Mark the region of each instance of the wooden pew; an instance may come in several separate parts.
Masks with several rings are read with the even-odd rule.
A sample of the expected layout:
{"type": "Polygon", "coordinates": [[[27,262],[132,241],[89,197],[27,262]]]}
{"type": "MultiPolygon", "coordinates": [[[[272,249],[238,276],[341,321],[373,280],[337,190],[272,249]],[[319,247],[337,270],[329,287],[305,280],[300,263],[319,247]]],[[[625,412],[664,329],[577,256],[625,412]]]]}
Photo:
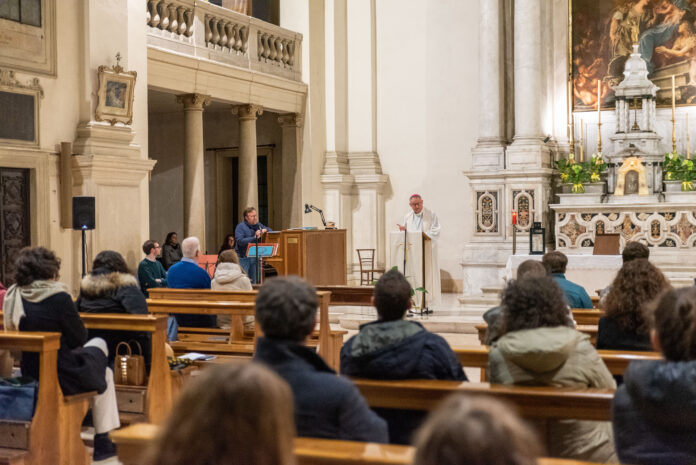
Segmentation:
{"type": "MultiPolygon", "coordinates": [[[[226,313],[232,315],[253,315],[254,303],[257,291],[225,291],[182,289],[157,288],[151,289],[148,305],[150,313],[184,313],[207,314],[226,313]],[[194,301],[199,302],[193,306],[194,301]]],[[[317,296],[319,300],[319,332],[318,336],[319,352],[329,366],[337,370],[340,364],[340,348],[342,347],[344,331],[332,332],[330,328],[328,308],[331,297],[331,293],[327,291],[317,291],[317,296]]],[[[237,330],[231,328],[230,337],[230,343],[244,340],[243,335],[237,330]]],[[[245,353],[246,347],[250,344],[246,343],[233,349],[239,349],[236,353],[245,353]]],[[[180,346],[182,344],[171,344],[176,351],[175,345],[180,346]]],[[[257,325],[257,335],[259,330],[257,325]]]]}
{"type": "Polygon", "coordinates": [[[60,388],[57,375],[57,353],[60,346],[60,334],[55,333],[0,331],[0,349],[13,350],[39,353],[39,386],[35,413],[29,426],[22,422],[0,421],[0,431],[3,431],[3,441],[15,441],[12,449],[0,448],[0,460],[26,465],[43,465],[47,464],[70,465],[87,465],[91,463],[91,458],[80,436],[82,422],[88,408],[88,402],[97,392],[91,392],[70,396],[64,396],[60,388]]]}
{"type": "Polygon", "coordinates": [[[354,378],[353,381],[372,408],[394,408],[410,410],[430,410],[437,406],[445,397],[456,392],[462,392],[473,395],[488,395],[508,402],[516,406],[519,414],[525,418],[542,419],[570,419],[604,421],[609,421],[611,417],[611,404],[615,391],[608,389],[578,389],[551,387],[533,387],[498,385],[486,383],[476,383],[434,380],[419,380],[389,381],[360,379],[354,378]]]}
{"type": "MultiPolygon", "coordinates": [[[[137,408],[131,413],[144,413],[148,422],[153,423],[161,423],[169,413],[172,405],[171,375],[165,350],[167,323],[168,317],[163,315],[106,314],[89,313],[79,313],[87,329],[93,329],[119,331],[135,331],[151,333],[151,366],[146,388],[144,410],[137,408]]],[[[137,392],[143,388],[129,386],[130,390],[117,387],[117,396],[121,402],[130,400],[136,403],[143,397],[137,392]]]]}
{"type": "MultiPolygon", "coordinates": [[[[578,324],[575,329],[586,334],[590,336],[590,340],[593,345],[596,345],[597,333],[598,329],[596,325],[584,325],[578,324]]],[[[484,323],[482,324],[475,325],[478,335],[479,340],[482,345],[485,345],[485,341],[487,328],[487,324],[484,323]]]]}
{"type": "MultiPolygon", "coordinates": [[[[623,375],[629,363],[635,360],[661,360],[661,354],[654,352],[624,351],[605,350],[597,350],[598,354],[613,375],[623,375]]],[[[488,362],[489,346],[462,346],[458,347],[452,347],[462,367],[481,368],[481,382],[485,381],[485,372],[488,368],[488,362]]]]}
{"type": "MultiPolygon", "coordinates": [[[[410,446],[371,443],[309,438],[295,438],[295,453],[298,465],[412,465],[415,449],[410,446]]],[[[143,459],[146,449],[154,439],[158,431],[158,426],[145,424],[137,424],[110,433],[111,440],[116,443],[119,461],[124,465],[147,465],[143,459]]],[[[537,465],[587,465],[591,463],[571,460],[546,458],[540,458],[537,465]]]]}

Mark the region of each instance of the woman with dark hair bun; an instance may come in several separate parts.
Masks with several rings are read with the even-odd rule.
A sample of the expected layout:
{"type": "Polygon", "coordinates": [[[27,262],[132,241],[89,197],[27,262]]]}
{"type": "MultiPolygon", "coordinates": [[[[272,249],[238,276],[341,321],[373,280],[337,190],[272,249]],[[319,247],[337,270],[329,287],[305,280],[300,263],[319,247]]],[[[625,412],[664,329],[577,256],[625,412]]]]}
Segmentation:
{"type": "MultiPolygon", "coordinates": [[[[115,313],[148,314],[147,304],[144,296],[134,275],[130,274],[126,263],[121,254],[111,250],[107,250],[99,252],[93,262],[92,271],[82,279],[77,304],[78,311],[88,313],[115,313]]],[[[142,347],[147,368],[150,366],[151,345],[149,333],[138,332],[98,330],[90,330],[90,336],[103,338],[107,342],[110,366],[112,367],[117,344],[122,341],[136,340],[142,347]]]]}
{"type": "Polygon", "coordinates": [[[612,417],[617,450],[621,463],[633,463],[647,465],[692,465],[696,463],[696,288],[689,287],[666,291],[648,307],[647,318],[653,348],[663,354],[664,360],[631,362],[624,374],[624,384],[617,390],[612,407],[612,417]]]}
{"type": "MultiPolygon", "coordinates": [[[[504,333],[491,347],[489,355],[490,381],[494,383],[581,388],[596,388],[615,389],[615,382],[586,335],[569,326],[570,320],[563,292],[551,277],[537,277],[512,281],[503,292],[502,304],[504,333]]],[[[616,461],[610,422],[566,420],[553,422],[548,426],[550,456],[597,462],[607,462],[616,461]]]]}
{"type": "MultiPolygon", "coordinates": [[[[58,356],[58,379],[64,396],[96,390],[99,394],[92,402],[92,414],[96,433],[94,439],[94,460],[101,460],[115,455],[115,447],[108,438],[108,432],[120,426],[112,370],[107,367],[108,350],[105,341],[99,338],[88,340],[87,331],[77,311],[66,286],[58,281],[60,261],[51,250],[41,247],[21,249],[16,262],[16,284],[8,289],[3,306],[4,326],[8,330],[56,332],[61,334],[58,356]]],[[[23,353],[21,363],[22,374],[39,380],[39,359],[37,353],[23,353]]]]}
{"type": "Polygon", "coordinates": [[[176,232],[169,232],[162,247],[161,256],[162,264],[166,271],[174,264],[180,261],[183,257],[180,245],[178,241],[178,237],[176,232]]]}
{"type": "Polygon", "coordinates": [[[596,349],[648,351],[652,350],[649,334],[649,329],[645,319],[645,309],[657,296],[670,287],[662,272],[646,259],[637,259],[625,263],[619,271],[612,284],[604,304],[605,316],[599,319],[596,349]]]}

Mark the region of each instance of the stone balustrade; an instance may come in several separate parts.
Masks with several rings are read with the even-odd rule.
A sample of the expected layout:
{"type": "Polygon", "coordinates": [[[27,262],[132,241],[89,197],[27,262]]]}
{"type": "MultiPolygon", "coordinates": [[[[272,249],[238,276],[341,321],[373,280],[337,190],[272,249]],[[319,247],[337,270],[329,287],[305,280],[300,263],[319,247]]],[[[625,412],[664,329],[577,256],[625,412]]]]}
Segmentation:
{"type": "Polygon", "coordinates": [[[148,28],[148,45],[175,52],[187,54],[294,80],[301,81],[301,53],[302,35],[265,22],[252,17],[199,0],[146,0],[146,15],[148,28]]]}

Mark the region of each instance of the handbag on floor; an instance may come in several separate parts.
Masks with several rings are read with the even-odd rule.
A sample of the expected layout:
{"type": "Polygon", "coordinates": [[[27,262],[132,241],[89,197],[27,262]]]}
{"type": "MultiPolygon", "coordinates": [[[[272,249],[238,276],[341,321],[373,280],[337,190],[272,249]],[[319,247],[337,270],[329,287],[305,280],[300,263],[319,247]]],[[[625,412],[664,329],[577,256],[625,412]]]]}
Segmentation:
{"type": "Polygon", "coordinates": [[[140,386],[144,385],[146,381],[146,376],[145,363],[141,346],[137,341],[133,340],[128,342],[120,342],[116,348],[116,354],[114,362],[114,374],[115,384],[125,385],[140,386]],[[139,354],[133,354],[131,347],[130,342],[134,342],[138,348],[139,354]],[[121,355],[120,351],[122,346],[127,347],[127,352],[121,355]]]}
{"type": "Polygon", "coordinates": [[[33,416],[37,397],[38,383],[31,378],[25,377],[17,377],[13,378],[0,378],[0,420],[31,421],[33,416]]]}

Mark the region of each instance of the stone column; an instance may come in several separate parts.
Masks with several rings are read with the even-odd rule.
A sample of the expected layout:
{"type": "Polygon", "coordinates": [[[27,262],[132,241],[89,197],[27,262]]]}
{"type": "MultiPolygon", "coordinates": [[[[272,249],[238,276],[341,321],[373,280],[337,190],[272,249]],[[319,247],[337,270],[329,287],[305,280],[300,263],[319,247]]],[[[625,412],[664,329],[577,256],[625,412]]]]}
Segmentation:
{"type": "Polygon", "coordinates": [[[519,169],[550,167],[549,151],[543,142],[542,117],[541,109],[542,101],[542,79],[541,0],[515,0],[514,7],[514,88],[515,118],[515,134],[513,143],[508,151],[508,168],[519,169]]]}
{"type": "Polygon", "coordinates": [[[185,133],[184,170],[184,233],[185,237],[194,236],[198,237],[201,243],[201,250],[205,252],[205,185],[204,162],[203,123],[203,108],[210,103],[210,97],[202,94],[185,94],[177,96],[177,101],[184,105],[185,133]]]}
{"type": "Polygon", "coordinates": [[[480,0],[479,61],[479,106],[480,110],[477,144],[473,152],[473,161],[472,166],[476,169],[487,170],[504,168],[503,98],[503,50],[502,46],[503,30],[502,26],[503,22],[501,0],[480,0]]]}
{"type": "Polygon", "coordinates": [[[258,187],[257,164],[257,148],[256,125],[257,117],[263,113],[262,106],[251,104],[245,104],[232,107],[233,113],[238,115],[239,119],[239,153],[238,176],[238,204],[240,216],[245,208],[252,206],[258,209],[258,187]]]}
{"type": "Polygon", "coordinates": [[[302,223],[303,208],[301,195],[302,183],[301,171],[303,116],[298,114],[288,114],[279,116],[278,121],[282,129],[282,154],[281,158],[282,172],[282,228],[300,227],[302,223]]]}

